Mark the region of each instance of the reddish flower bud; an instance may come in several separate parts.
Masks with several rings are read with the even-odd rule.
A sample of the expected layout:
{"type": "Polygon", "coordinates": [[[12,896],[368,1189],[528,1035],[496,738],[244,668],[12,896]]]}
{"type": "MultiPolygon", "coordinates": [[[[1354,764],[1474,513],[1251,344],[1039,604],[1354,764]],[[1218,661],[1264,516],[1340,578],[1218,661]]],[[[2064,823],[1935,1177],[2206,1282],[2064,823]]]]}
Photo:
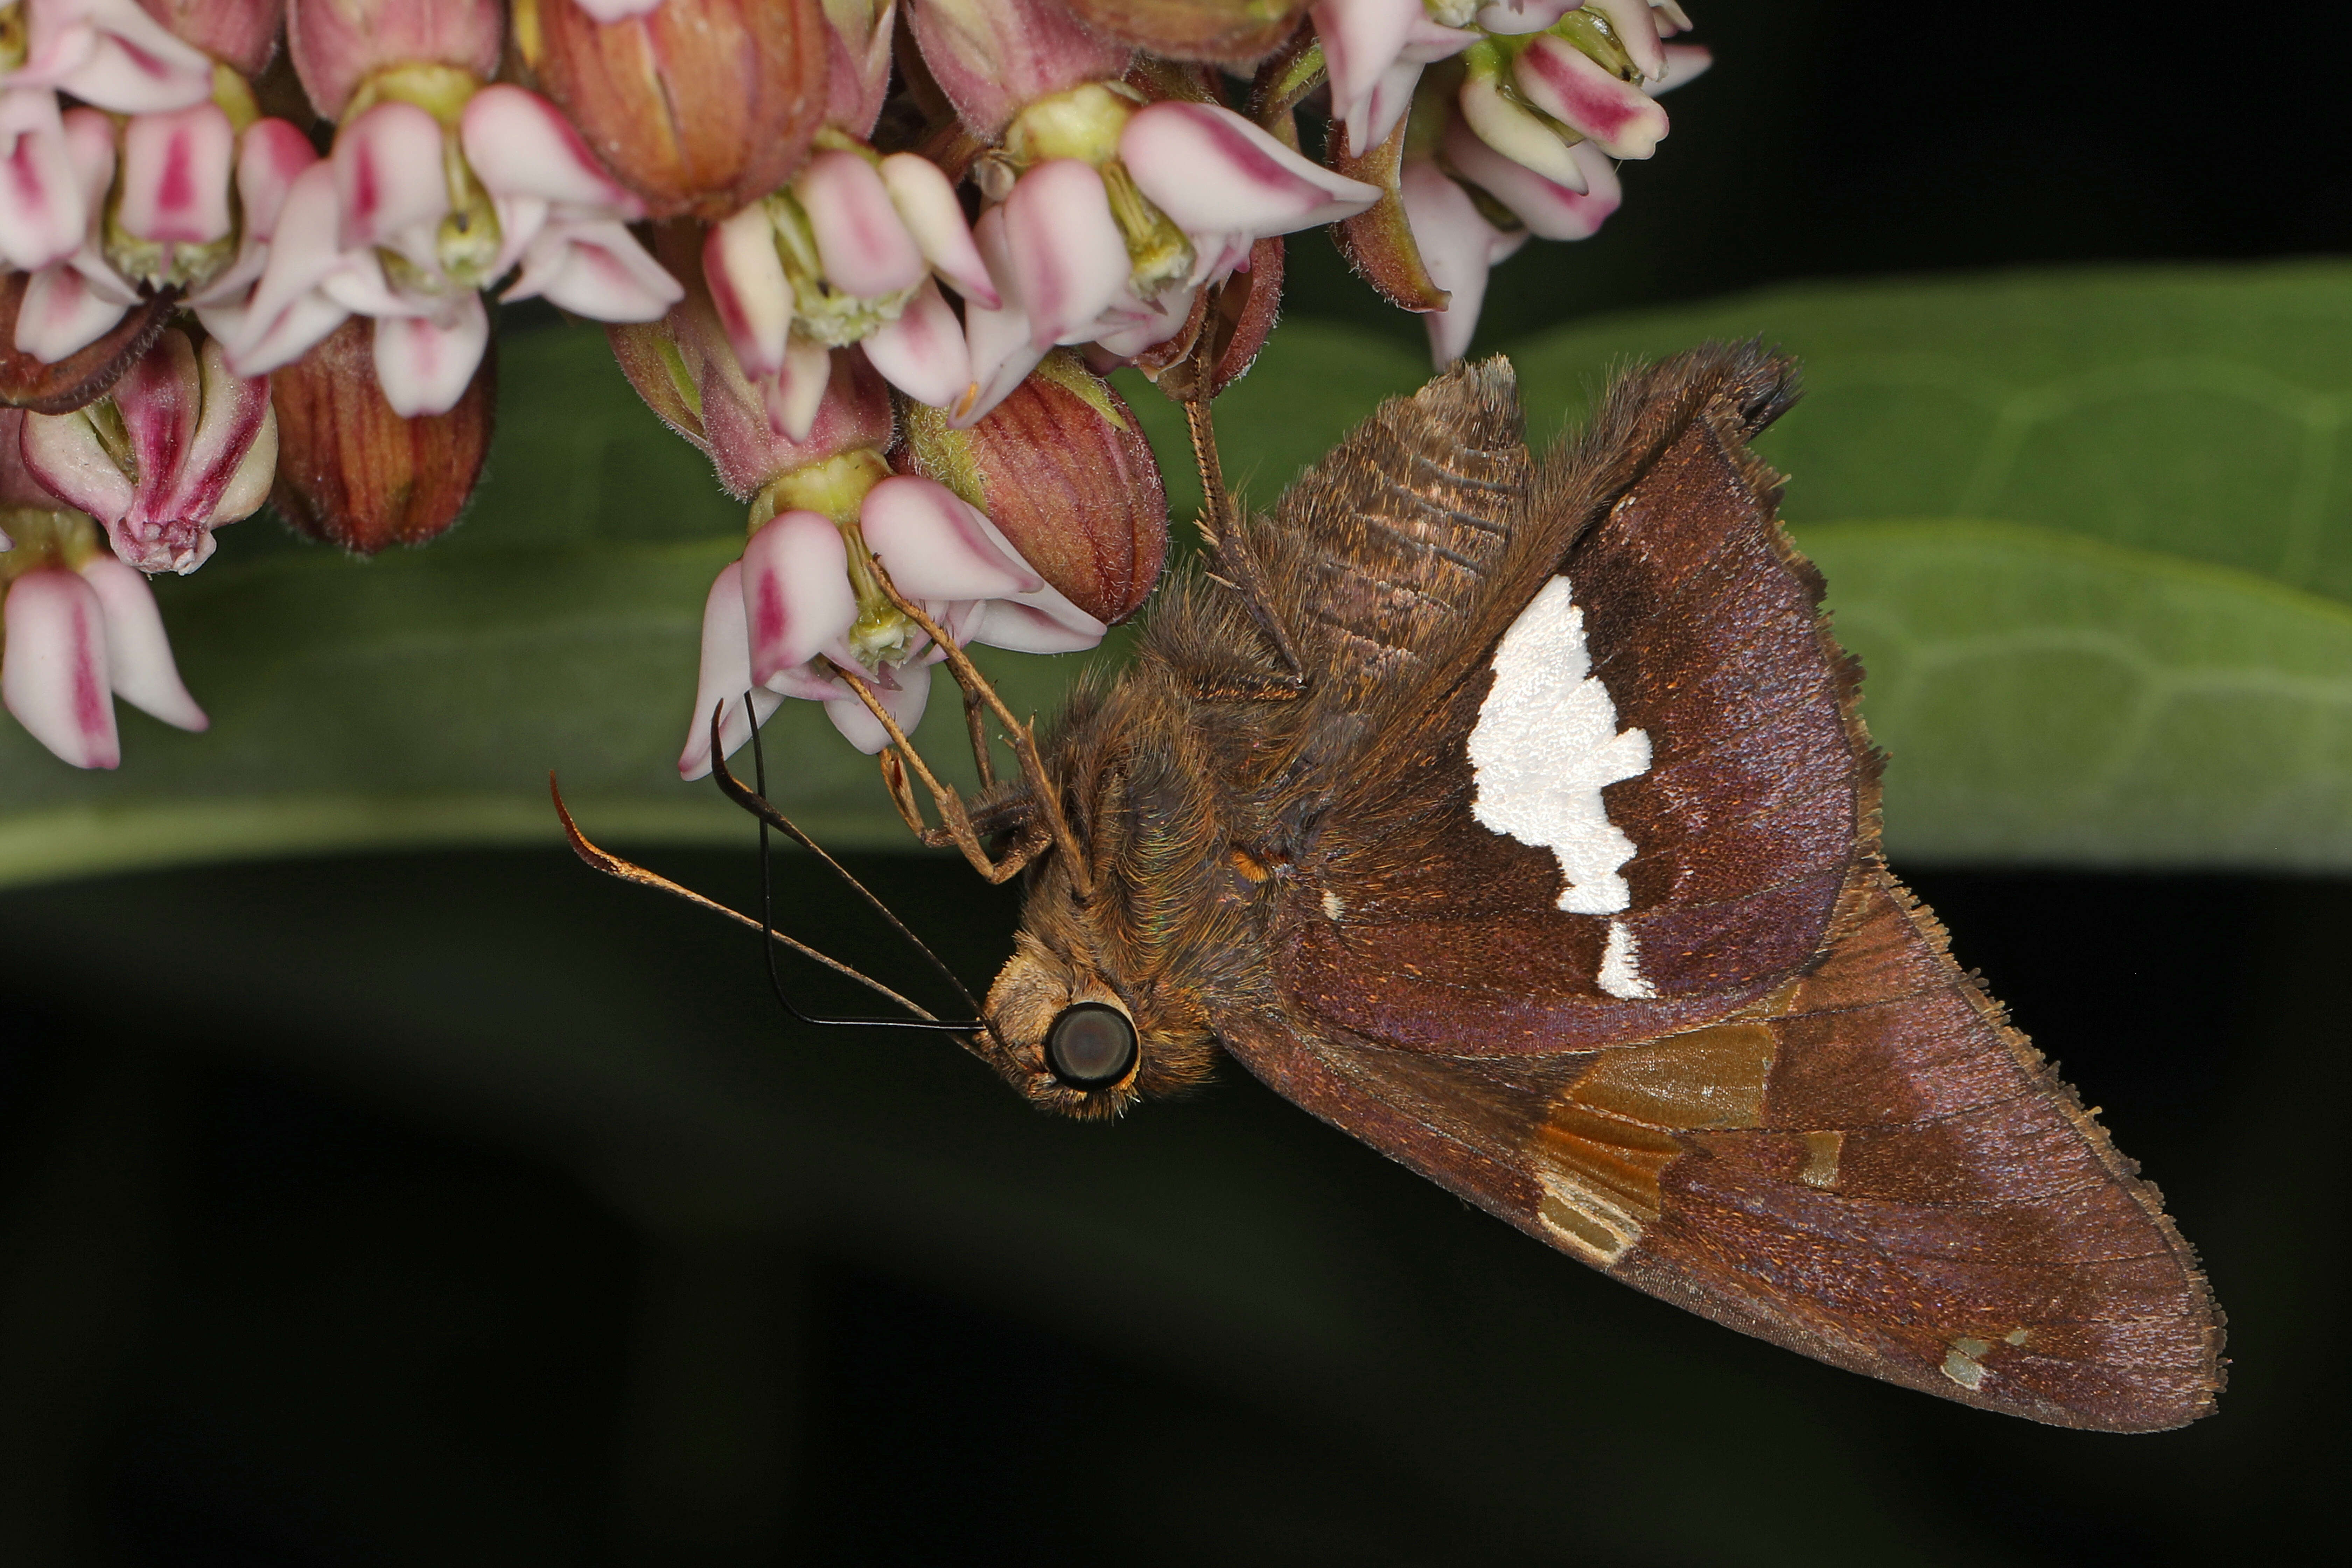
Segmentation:
{"type": "Polygon", "coordinates": [[[950,429],[945,412],[915,405],[907,410],[905,440],[896,458],[900,470],[930,477],[986,514],[1027,563],[1080,609],[1107,623],[1130,616],[1147,597],[1164,563],[1168,540],[1167,501],[1156,458],[1130,411],[1114,390],[1066,350],[1054,353],[988,416],[968,429],[950,429]]]}
{"type": "Polygon", "coordinates": [[[362,554],[373,554],[393,544],[422,545],[447,529],[462,510],[478,479],[489,444],[495,402],[496,349],[494,342],[463,395],[447,413],[404,419],[394,413],[377,384],[371,321],[349,320],[299,360],[270,374],[278,424],[279,460],[271,502],[299,532],[362,554]]]}
{"type": "Polygon", "coordinates": [[[1178,335],[1144,352],[1132,362],[1164,393],[1177,401],[1213,400],[1246,374],[1264,347],[1278,318],[1285,267],[1285,241],[1278,236],[1258,239],[1252,247],[1249,265],[1222,283],[1197,293],[1191,317],[1178,335]]]}
{"type": "Polygon", "coordinates": [[[1068,10],[1094,31],[1168,58],[1243,65],[1256,62],[1295,31],[1309,0],[1062,0],[1068,10]]]}
{"type": "Polygon", "coordinates": [[[667,0],[649,11],[607,23],[598,21],[574,0],[515,0],[516,45],[544,92],[561,107],[618,179],[643,199],[650,215],[720,217],[783,184],[800,165],[826,111],[829,34],[818,0],[667,0]]]}
{"type": "Polygon", "coordinates": [[[260,75],[271,59],[283,17],[286,0],[139,0],[144,10],[183,40],[249,78],[260,75]]]}
{"type": "Polygon", "coordinates": [[[320,115],[339,120],[354,89],[369,76],[392,66],[424,64],[454,67],[485,81],[498,73],[505,20],[501,0],[290,0],[287,20],[289,52],[305,89],[320,115]]]}

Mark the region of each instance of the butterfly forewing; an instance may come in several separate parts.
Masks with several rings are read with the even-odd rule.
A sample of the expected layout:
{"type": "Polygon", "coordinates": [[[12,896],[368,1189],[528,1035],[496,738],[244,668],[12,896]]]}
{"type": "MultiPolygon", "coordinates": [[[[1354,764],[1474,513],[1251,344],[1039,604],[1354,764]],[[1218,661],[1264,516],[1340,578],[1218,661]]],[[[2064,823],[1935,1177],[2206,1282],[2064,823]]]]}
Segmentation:
{"type": "Polygon", "coordinates": [[[1835,1364],[2046,1422],[2127,1430],[2175,1426],[2204,1412],[2219,1384],[2219,1321],[2187,1245],[2066,1089],[1946,955],[1939,930],[1886,875],[1876,853],[1874,759],[1852,708],[1853,673],[1818,616],[1819,582],[1773,520],[1777,484],[1743,443],[1789,400],[1785,367],[1754,354],[1714,349],[1622,383],[1584,443],[1534,470],[1521,451],[1507,365],[1458,371],[1380,416],[1299,485],[1257,539],[1311,681],[1267,817],[1280,825],[1267,932],[1275,994],[1231,998],[1213,1021],[1232,1054],[1299,1103],[1532,1234],[1650,1292],[1835,1364]]]}

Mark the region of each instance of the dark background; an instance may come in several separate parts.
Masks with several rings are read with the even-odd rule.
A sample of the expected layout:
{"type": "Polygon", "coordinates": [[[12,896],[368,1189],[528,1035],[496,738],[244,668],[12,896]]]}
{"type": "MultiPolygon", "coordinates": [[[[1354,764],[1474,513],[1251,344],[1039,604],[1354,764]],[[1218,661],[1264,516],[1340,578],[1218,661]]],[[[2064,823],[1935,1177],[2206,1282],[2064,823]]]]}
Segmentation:
{"type": "MultiPolygon", "coordinates": [[[[2346,1026],[2334,990],[2352,945],[2352,888],[2341,882],[1905,868],[2004,998],[2165,1188],[2232,1315],[2233,1384],[2219,1415],[2183,1433],[2129,1439],[2036,1428],[1832,1372],[1634,1296],[1475,1213],[1227,1072],[1208,1094],[1102,1130],[1045,1121],[939,1041],[817,1037],[779,1020],[747,940],[549,852],[362,858],[166,873],[0,893],[0,1562],[34,1564],[741,1563],[911,1556],[1156,1562],[2154,1563],[2258,1556],[2332,1534],[2343,1456],[2346,1026]]],[[[1486,341],[1600,310],[1700,297],[1777,279],[2054,262],[2251,258],[2352,249],[2352,148],[2340,118],[2352,18],[2330,6],[2244,15],[2165,4],[2100,13],[1717,2],[1697,15],[1722,63],[1669,102],[1676,130],[1604,235],[1581,247],[1534,246],[1496,275],[1486,341]]],[[[1004,952],[1015,905],[949,861],[857,861],[975,984],[1004,952]]],[[[1313,238],[1294,246],[1292,310],[1396,331],[1313,238]]],[[[793,861],[787,918],[894,974],[889,947],[793,861]]],[[[649,858],[738,903],[753,885],[747,850],[649,858]]]]}

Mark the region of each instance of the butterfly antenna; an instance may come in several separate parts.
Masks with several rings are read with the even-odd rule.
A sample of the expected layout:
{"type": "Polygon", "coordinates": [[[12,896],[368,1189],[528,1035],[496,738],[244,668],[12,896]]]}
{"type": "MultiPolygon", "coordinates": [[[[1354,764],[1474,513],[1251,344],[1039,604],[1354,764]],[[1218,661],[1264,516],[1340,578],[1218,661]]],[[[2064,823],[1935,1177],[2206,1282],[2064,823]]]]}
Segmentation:
{"type": "Polygon", "coordinates": [[[786,1011],[802,1021],[818,1026],[883,1027],[971,1033],[984,1026],[981,1024],[943,1021],[887,986],[837,960],[706,896],[593,844],[582,832],[563,801],[554,774],[551,773],[551,794],[567,838],[575,854],[589,867],[618,879],[660,890],[751,929],[761,931],[768,953],[771,979],[786,1011]],[[779,944],[861,985],[915,1016],[907,1019],[815,1017],[803,1013],[784,998],[773,969],[772,952],[779,944]]]}
{"type": "Polygon", "coordinates": [[[713,752],[713,779],[729,800],[755,817],[761,825],[761,866],[763,916],[767,910],[771,886],[769,828],[773,826],[812,854],[862,899],[932,966],[975,1016],[980,1012],[979,1004],[952,970],[875,894],[773,805],[766,794],[763,748],[760,726],[755,721],[751,739],[755,766],[755,787],[749,790],[730,773],[714,743],[713,752]]]}

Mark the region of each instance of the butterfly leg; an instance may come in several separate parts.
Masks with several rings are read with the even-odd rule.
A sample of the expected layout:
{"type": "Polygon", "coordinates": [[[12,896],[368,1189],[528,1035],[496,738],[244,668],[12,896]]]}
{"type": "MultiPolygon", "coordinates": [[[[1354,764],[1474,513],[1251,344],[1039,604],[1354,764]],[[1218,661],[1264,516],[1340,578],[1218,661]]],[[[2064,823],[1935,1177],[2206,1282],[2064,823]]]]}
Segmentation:
{"type": "Polygon", "coordinates": [[[1189,400],[1183,405],[1203,490],[1203,508],[1195,522],[1215,562],[1210,578],[1236,594],[1282,667],[1278,672],[1247,671],[1201,672],[1194,677],[1195,694],[1204,700],[1291,700],[1306,695],[1312,684],[1286,629],[1265,594],[1260,568],[1244,530],[1238,526],[1223,479],[1209,404],[1203,400],[1189,400]]]}
{"type": "MultiPolygon", "coordinates": [[[[1049,845],[1062,849],[1075,886],[1082,897],[1091,890],[1088,863],[1063,810],[1059,787],[1045,769],[1034,737],[1034,721],[1020,721],[950,634],[918,604],[902,595],[877,560],[874,564],[877,580],[896,606],[933,639],[966,700],[968,724],[984,780],[992,777],[979,709],[994,715],[1014,753],[1043,830],[1025,833],[1007,853],[1011,865],[1000,874],[982,848],[970,813],[955,791],[930,773],[894,721],[887,716],[854,670],[840,672],[891,734],[895,746],[933,795],[950,839],[982,874],[997,881],[1007,879],[1049,845]]],[[[913,804],[911,787],[907,787],[901,815],[913,804]]]]}

